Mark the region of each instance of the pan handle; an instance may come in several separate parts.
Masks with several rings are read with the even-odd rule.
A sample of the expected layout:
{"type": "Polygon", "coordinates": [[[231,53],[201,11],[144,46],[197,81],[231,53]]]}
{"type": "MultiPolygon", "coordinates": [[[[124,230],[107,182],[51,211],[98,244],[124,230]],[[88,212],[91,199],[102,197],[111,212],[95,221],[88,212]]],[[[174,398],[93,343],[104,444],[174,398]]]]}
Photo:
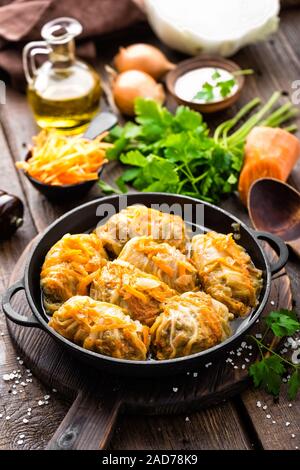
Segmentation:
{"type": "Polygon", "coordinates": [[[11,300],[14,295],[19,291],[25,289],[23,279],[21,279],[7,289],[3,296],[2,301],[2,307],[5,314],[10,320],[19,325],[29,327],[37,327],[41,328],[41,326],[35,318],[34,316],[28,317],[21,315],[15,311],[11,305],[11,300]]]}
{"type": "Polygon", "coordinates": [[[271,275],[273,275],[281,270],[286,264],[288,260],[289,254],[288,248],[284,242],[281,238],[273,234],[267,232],[259,231],[254,231],[253,233],[257,239],[262,240],[268,242],[270,246],[274,249],[277,254],[279,258],[275,263],[270,264],[271,275]]]}
{"type": "Polygon", "coordinates": [[[102,450],[106,448],[112,435],[117,418],[122,406],[122,397],[118,394],[99,391],[99,394],[96,387],[91,390],[81,390],[67,414],[46,447],[46,450],[102,450]]]}

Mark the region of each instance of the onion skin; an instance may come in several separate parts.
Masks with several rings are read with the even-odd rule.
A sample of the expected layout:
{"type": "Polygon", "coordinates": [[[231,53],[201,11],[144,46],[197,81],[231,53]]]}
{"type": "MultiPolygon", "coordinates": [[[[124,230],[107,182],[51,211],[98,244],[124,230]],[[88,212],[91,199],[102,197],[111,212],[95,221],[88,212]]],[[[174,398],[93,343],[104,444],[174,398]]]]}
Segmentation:
{"type": "Polygon", "coordinates": [[[158,79],[168,71],[174,68],[175,64],[169,62],[165,55],[157,48],[147,44],[134,44],[125,48],[121,47],[118,54],[114,57],[114,65],[119,72],[123,72],[129,70],[139,70],[149,74],[154,78],[158,79]]]}
{"type": "Polygon", "coordinates": [[[161,104],[165,101],[165,94],[162,85],[157,83],[151,76],[141,71],[135,70],[129,70],[118,75],[112,85],[112,89],[115,103],[121,112],[129,116],[134,116],[134,102],[137,97],[148,98],[152,99],[161,104]]]}

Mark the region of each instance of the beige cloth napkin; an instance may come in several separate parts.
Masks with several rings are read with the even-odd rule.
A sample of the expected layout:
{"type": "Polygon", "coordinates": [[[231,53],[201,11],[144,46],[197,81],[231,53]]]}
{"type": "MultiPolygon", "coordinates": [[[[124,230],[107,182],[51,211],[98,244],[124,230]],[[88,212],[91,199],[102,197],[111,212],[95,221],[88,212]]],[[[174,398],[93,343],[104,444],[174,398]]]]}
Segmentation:
{"type": "MultiPolygon", "coordinates": [[[[24,86],[24,76],[22,67],[21,54],[24,44],[32,40],[37,40],[41,38],[40,33],[42,26],[47,22],[57,17],[70,16],[79,20],[83,27],[83,32],[79,39],[81,41],[127,27],[134,23],[146,19],[138,5],[141,0],[11,0],[0,0],[0,68],[10,76],[13,86],[19,87],[24,86]]],[[[95,54],[94,43],[85,41],[84,45],[78,49],[79,55],[89,59],[95,54]]]]}

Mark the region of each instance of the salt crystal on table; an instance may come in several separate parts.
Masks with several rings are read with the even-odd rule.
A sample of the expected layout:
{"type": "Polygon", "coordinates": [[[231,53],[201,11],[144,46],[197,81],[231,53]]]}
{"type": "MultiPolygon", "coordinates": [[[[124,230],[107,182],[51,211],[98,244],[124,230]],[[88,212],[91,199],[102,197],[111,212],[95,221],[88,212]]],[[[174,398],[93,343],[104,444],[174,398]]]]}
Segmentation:
{"type": "Polygon", "coordinates": [[[29,413],[32,409],[33,408],[28,408],[27,412],[28,411],[29,413]]]}
{"type": "Polygon", "coordinates": [[[267,419],[270,419],[271,417],[270,413],[269,415],[268,413],[266,416],[267,419]]]}
{"type": "Polygon", "coordinates": [[[17,441],[18,446],[19,445],[21,445],[25,442],[21,439],[17,441]]]}
{"type": "Polygon", "coordinates": [[[38,402],[39,407],[40,405],[41,407],[44,403],[44,401],[40,400],[38,402]]]}
{"type": "Polygon", "coordinates": [[[6,420],[10,420],[11,417],[10,416],[6,416],[6,420]]]}
{"type": "Polygon", "coordinates": [[[197,377],[198,375],[197,371],[196,373],[195,371],[193,374],[193,377],[197,377]]]}
{"type": "Polygon", "coordinates": [[[241,367],[243,368],[241,369],[246,369],[244,368],[246,367],[244,363],[241,367]]]}
{"type": "Polygon", "coordinates": [[[55,394],[57,391],[54,387],[52,390],[55,394]]]}
{"type": "Polygon", "coordinates": [[[23,360],[19,360],[19,364],[23,365],[22,364],[25,362],[23,360]]]}
{"type": "Polygon", "coordinates": [[[263,408],[263,410],[266,410],[267,409],[267,405],[264,405],[263,408]]]}
{"type": "Polygon", "coordinates": [[[14,389],[12,392],[13,395],[16,395],[17,393],[16,389],[15,391],[14,389]]]}
{"type": "Polygon", "coordinates": [[[23,423],[27,424],[29,422],[28,419],[24,418],[23,421],[23,423]]]}
{"type": "Polygon", "coordinates": [[[295,434],[291,434],[291,437],[294,438],[295,438],[295,434]]]}
{"type": "Polygon", "coordinates": [[[274,420],[271,422],[274,424],[276,424],[276,421],[274,420]]]}
{"type": "Polygon", "coordinates": [[[258,339],[261,339],[262,338],[262,334],[258,333],[254,336],[258,339]]]}
{"type": "Polygon", "coordinates": [[[256,406],[259,408],[262,406],[260,401],[257,401],[256,406]]]}
{"type": "Polygon", "coordinates": [[[2,412],[0,415],[0,418],[4,417],[3,416],[2,412]]]}
{"type": "Polygon", "coordinates": [[[247,344],[245,341],[241,343],[241,347],[244,348],[248,345],[247,344]]]}
{"type": "Polygon", "coordinates": [[[290,426],[290,422],[286,421],[288,422],[285,423],[286,427],[290,426]]]}
{"type": "Polygon", "coordinates": [[[18,437],[21,439],[25,438],[25,436],[26,435],[22,434],[18,437]]]}
{"type": "Polygon", "coordinates": [[[189,417],[186,417],[185,420],[187,422],[191,421],[190,420],[189,417]]]}
{"type": "Polygon", "coordinates": [[[175,394],[178,390],[178,388],[177,387],[173,387],[173,392],[175,392],[175,394]]]}
{"type": "Polygon", "coordinates": [[[9,381],[10,379],[10,374],[4,374],[2,378],[3,378],[4,381],[9,381]]]}
{"type": "Polygon", "coordinates": [[[45,395],[44,398],[46,400],[48,400],[50,397],[50,395],[45,395]]]}
{"type": "Polygon", "coordinates": [[[288,403],[290,404],[287,406],[292,407],[292,403],[288,403]]]}

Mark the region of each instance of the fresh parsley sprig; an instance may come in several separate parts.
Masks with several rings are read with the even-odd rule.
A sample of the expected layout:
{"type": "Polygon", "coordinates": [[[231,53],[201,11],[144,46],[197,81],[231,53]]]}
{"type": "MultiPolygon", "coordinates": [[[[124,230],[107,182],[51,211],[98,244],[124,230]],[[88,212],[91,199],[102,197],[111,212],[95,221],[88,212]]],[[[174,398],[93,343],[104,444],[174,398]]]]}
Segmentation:
{"type": "Polygon", "coordinates": [[[193,98],[193,100],[199,100],[203,101],[207,103],[212,102],[216,97],[215,92],[218,88],[222,98],[225,98],[230,95],[233,89],[237,82],[235,77],[242,75],[249,75],[255,72],[251,69],[247,69],[243,70],[235,71],[231,73],[232,77],[226,80],[221,80],[221,75],[217,68],[212,74],[211,81],[213,83],[207,82],[203,84],[201,89],[197,92],[193,98]]]}
{"type": "Polygon", "coordinates": [[[278,311],[272,311],[265,320],[267,327],[265,334],[261,340],[252,335],[251,338],[257,345],[261,359],[249,367],[249,374],[252,378],[255,386],[260,387],[275,396],[279,395],[281,389],[283,376],[290,371],[290,377],[287,383],[288,389],[288,395],[291,400],[295,398],[300,388],[300,366],[287,359],[273,349],[273,345],[281,338],[292,335],[300,330],[300,324],[295,313],[292,311],[282,309],[278,311]],[[267,333],[271,330],[275,336],[270,346],[264,343],[267,333]]]}

